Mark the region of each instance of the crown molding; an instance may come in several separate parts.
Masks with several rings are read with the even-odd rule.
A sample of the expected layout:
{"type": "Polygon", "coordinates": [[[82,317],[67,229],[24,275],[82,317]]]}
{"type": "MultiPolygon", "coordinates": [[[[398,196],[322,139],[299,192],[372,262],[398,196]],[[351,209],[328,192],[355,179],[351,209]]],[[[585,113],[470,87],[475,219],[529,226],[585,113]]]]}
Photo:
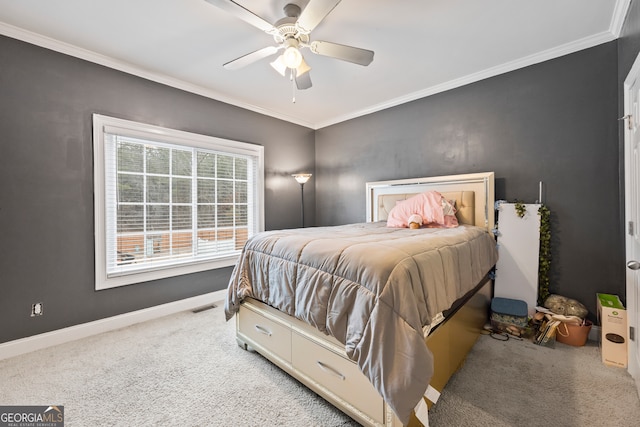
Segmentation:
{"type": "Polygon", "coordinates": [[[617,39],[621,31],[631,0],[617,0],[610,27],[610,30],[519,59],[420,90],[356,111],[317,122],[312,122],[274,112],[252,104],[241,102],[231,97],[209,89],[144,69],[124,61],[119,60],[4,23],[0,21],[0,34],[84,60],[192,93],[294,124],[316,130],[406,103],[512,71],[569,54],[617,39]]]}
{"type": "Polygon", "coordinates": [[[123,61],[85,49],[8,24],[0,21],[0,34],[41,47],[107,67],[168,86],[179,89],[271,117],[309,128],[313,128],[313,124],[290,116],[280,114],[249,103],[244,103],[228,96],[212,90],[161,74],[153,72],[123,61]]]}
{"type": "Polygon", "coordinates": [[[631,0],[617,0],[615,6],[610,26],[610,31],[616,38],[620,37],[625,19],[628,12],[630,6],[631,0]]]}
{"type": "Polygon", "coordinates": [[[381,103],[346,115],[339,116],[317,124],[314,129],[318,129],[343,122],[419,99],[460,87],[502,74],[556,58],[605,43],[612,41],[617,38],[609,30],[601,33],[569,43],[497,66],[490,68],[452,80],[381,103]]]}

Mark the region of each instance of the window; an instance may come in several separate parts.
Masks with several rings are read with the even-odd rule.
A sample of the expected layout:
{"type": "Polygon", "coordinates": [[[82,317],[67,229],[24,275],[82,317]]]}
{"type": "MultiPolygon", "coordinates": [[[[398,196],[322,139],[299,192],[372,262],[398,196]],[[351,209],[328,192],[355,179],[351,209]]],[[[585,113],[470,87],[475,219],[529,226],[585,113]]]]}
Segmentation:
{"type": "Polygon", "coordinates": [[[263,147],[255,145],[168,129],[99,115],[93,115],[94,151],[96,289],[103,289],[233,265],[248,237],[264,229],[263,210],[263,147]]]}

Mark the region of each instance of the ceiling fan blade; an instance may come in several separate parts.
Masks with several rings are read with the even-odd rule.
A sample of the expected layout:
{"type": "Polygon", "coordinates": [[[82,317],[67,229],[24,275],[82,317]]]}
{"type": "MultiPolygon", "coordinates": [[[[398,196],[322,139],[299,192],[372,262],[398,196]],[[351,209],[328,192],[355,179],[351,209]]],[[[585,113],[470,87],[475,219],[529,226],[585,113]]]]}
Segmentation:
{"type": "Polygon", "coordinates": [[[311,51],[317,54],[331,57],[346,61],[365,66],[369,65],[372,61],[374,56],[374,51],[323,41],[314,41],[309,46],[311,51]]]}
{"type": "Polygon", "coordinates": [[[268,33],[276,31],[273,25],[269,23],[257,15],[235,2],[230,0],[204,0],[209,3],[231,14],[255,27],[256,27],[268,33]]]}
{"type": "Polygon", "coordinates": [[[302,90],[309,89],[312,85],[312,83],[310,77],[310,72],[306,72],[304,73],[296,76],[295,80],[297,89],[302,90]]]}
{"type": "Polygon", "coordinates": [[[297,29],[301,32],[307,34],[311,32],[340,2],[342,0],[311,0],[300,15],[296,23],[297,29]]]}
{"type": "Polygon", "coordinates": [[[254,62],[272,55],[278,52],[279,48],[275,46],[269,46],[250,53],[231,61],[224,64],[223,67],[229,70],[236,70],[246,66],[254,62]]]}

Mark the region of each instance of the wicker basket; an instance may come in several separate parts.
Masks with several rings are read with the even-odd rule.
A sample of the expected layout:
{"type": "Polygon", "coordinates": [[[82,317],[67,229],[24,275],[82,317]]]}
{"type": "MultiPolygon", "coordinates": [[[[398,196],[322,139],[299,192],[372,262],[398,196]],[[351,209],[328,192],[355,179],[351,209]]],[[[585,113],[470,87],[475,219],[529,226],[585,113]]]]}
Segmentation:
{"type": "Polygon", "coordinates": [[[556,331],[556,341],[569,345],[576,346],[584,346],[586,342],[593,323],[587,319],[583,325],[579,325],[563,322],[559,325],[556,331]]]}

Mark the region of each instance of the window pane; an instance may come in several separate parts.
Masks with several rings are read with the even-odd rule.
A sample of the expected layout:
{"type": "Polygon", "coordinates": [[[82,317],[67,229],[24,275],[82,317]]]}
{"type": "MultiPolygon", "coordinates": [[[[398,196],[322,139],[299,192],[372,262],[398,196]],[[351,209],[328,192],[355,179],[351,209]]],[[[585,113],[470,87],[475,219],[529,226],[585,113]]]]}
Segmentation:
{"type": "Polygon", "coordinates": [[[235,202],[238,203],[247,203],[247,196],[248,198],[247,191],[247,184],[246,182],[242,182],[236,181],[235,186],[235,202]]]}
{"type": "Polygon", "coordinates": [[[147,179],[147,203],[169,203],[169,177],[148,176],[147,179]]]}
{"type": "Polygon", "coordinates": [[[247,206],[245,205],[236,205],[236,226],[247,226],[248,224],[247,206]]]}
{"type": "Polygon", "coordinates": [[[172,206],[172,230],[187,230],[192,228],[192,214],[191,206],[172,206]]]}
{"type": "Polygon", "coordinates": [[[218,194],[217,203],[233,203],[233,181],[228,181],[218,180],[218,194]]]}
{"type": "Polygon", "coordinates": [[[209,179],[198,179],[197,199],[198,203],[215,203],[215,180],[209,179]]]}
{"type": "Polygon", "coordinates": [[[229,156],[219,155],[217,157],[218,161],[217,162],[217,178],[233,178],[233,166],[234,158],[229,156]]]}
{"type": "Polygon", "coordinates": [[[172,239],[172,250],[174,255],[190,255],[193,253],[192,246],[192,234],[190,233],[180,232],[182,233],[174,233],[172,239]]]}
{"type": "Polygon", "coordinates": [[[118,235],[117,242],[117,262],[120,264],[130,264],[136,262],[141,255],[142,257],[142,249],[144,246],[144,236],[141,234],[127,234],[125,235],[118,235]]]}
{"type": "Polygon", "coordinates": [[[173,185],[172,190],[172,203],[191,203],[191,186],[192,180],[188,178],[173,178],[172,181],[173,185]]]}
{"type": "Polygon", "coordinates": [[[117,170],[120,171],[136,172],[143,173],[143,146],[138,144],[134,144],[122,142],[117,143],[117,170]]]}
{"type": "Polygon", "coordinates": [[[217,242],[214,236],[209,236],[206,238],[198,237],[197,250],[198,254],[201,255],[209,253],[215,253],[217,246],[217,242]]]}
{"type": "Polygon", "coordinates": [[[235,234],[236,244],[235,249],[237,250],[241,250],[248,239],[248,229],[246,228],[239,228],[237,229],[236,230],[236,236],[235,234]]]}
{"type": "Polygon", "coordinates": [[[118,195],[118,202],[124,202],[143,203],[143,195],[144,177],[140,175],[121,174],[118,174],[118,185],[117,189],[118,195]]]}
{"type": "Polygon", "coordinates": [[[218,231],[217,236],[217,251],[230,251],[235,249],[234,233],[232,229],[226,229],[218,231]]]}
{"type": "Polygon", "coordinates": [[[140,232],[144,231],[144,226],[143,215],[144,209],[142,205],[118,205],[117,220],[117,233],[130,232],[140,232]]]}
{"type": "Polygon", "coordinates": [[[192,172],[191,161],[192,163],[192,152],[190,151],[173,150],[172,165],[172,175],[191,176],[192,172]]]}
{"type": "Polygon", "coordinates": [[[239,158],[235,158],[235,179],[246,180],[247,178],[248,163],[247,159],[239,158]]]}
{"type": "Polygon", "coordinates": [[[199,152],[197,154],[197,162],[198,160],[197,169],[198,170],[197,177],[204,177],[215,178],[215,155],[211,153],[199,152]]]}
{"type": "Polygon", "coordinates": [[[223,205],[218,207],[218,227],[229,227],[233,226],[233,205],[223,205]]]}
{"type": "Polygon", "coordinates": [[[147,173],[169,174],[170,171],[169,168],[170,150],[167,148],[146,146],[147,164],[147,173]]]}
{"type": "Polygon", "coordinates": [[[198,214],[197,220],[198,224],[198,229],[211,228],[215,228],[215,207],[208,205],[200,205],[197,212],[198,214]]]}
{"type": "Polygon", "coordinates": [[[168,242],[168,236],[162,235],[149,235],[146,237],[145,248],[145,256],[148,258],[155,258],[168,255],[168,251],[169,247],[168,242]]]}
{"type": "Polygon", "coordinates": [[[169,206],[163,205],[151,205],[147,207],[147,230],[155,231],[158,230],[169,230],[169,206]]]}

